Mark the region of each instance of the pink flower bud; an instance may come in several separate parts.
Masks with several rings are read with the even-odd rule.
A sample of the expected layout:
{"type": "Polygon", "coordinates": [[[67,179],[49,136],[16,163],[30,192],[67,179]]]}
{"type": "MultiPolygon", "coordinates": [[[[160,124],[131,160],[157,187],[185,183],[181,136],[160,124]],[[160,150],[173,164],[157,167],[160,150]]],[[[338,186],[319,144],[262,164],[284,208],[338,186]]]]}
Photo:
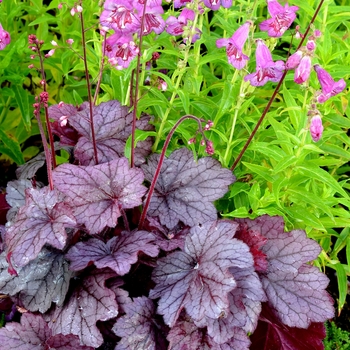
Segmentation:
{"type": "Polygon", "coordinates": [[[70,45],[72,45],[74,42],[74,40],[70,38],[71,39],[67,39],[66,42],[70,45]]]}
{"type": "Polygon", "coordinates": [[[77,12],[81,13],[83,10],[83,8],[79,5],[77,5],[76,8],[77,12]]]}
{"type": "Polygon", "coordinates": [[[68,116],[61,116],[59,119],[60,122],[60,126],[63,127],[67,125],[68,120],[68,116]]]}
{"type": "Polygon", "coordinates": [[[35,55],[31,55],[30,57],[31,59],[35,59],[36,56],[35,55]]]}
{"type": "Polygon", "coordinates": [[[196,138],[192,138],[188,140],[188,143],[189,145],[195,143],[196,142],[196,138]]]}
{"type": "Polygon", "coordinates": [[[314,36],[317,38],[321,37],[322,35],[321,31],[319,30],[315,30],[314,32],[314,36]]]}
{"type": "Polygon", "coordinates": [[[55,52],[54,48],[53,50],[52,48],[46,55],[45,53],[45,58],[51,57],[55,52]]]}
{"type": "Polygon", "coordinates": [[[58,9],[62,9],[63,5],[64,4],[60,3],[59,2],[58,9]]]}
{"type": "Polygon", "coordinates": [[[31,64],[27,67],[30,69],[34,68],[34,64],[31,64]]]}
{"type": "Polygon", "coordinates": [[[286,66],[287,70],[294,69],[298,66],[301,60],[303,55],[302,51],[299,50],[297,51],[289,57],[286,63],[286,66]]]}
{"type": "Polygon", "coordinates": [[[208,155],[213,155],[214,153],[213,142],[208,140],[206,144],[206,150],[205,150],[208,155]]]}
{"type": "Polygon", "coordinates": [[[60,108],[63,107],[64,103],[65,102],[61,101],[58,103],[58,107],[60,108]]]}
{"type": "Polygon", "coordinates": [[[54,46],[58,46],[57,42],[53,40],[52,39],[51,44],[54,46]]]}
{"type": "Polygon", "coordinates": [[[72,16],[74,16],[77,11],[74,7],[70,10],[71,17],[72,16]]]}
{"type": "Polygon", "coordinates": [[[314,115],[316,116],[312,117],[310,124],[310,133],[313,141],[315,142],[319,141],[322,135],[324,129],[322,124],[322,120],[320,116],[321,115],[314,115]]]}
{"type": "Polygon", "coordinates": [[[311,70],[311,57],[307,55],[305,55],[301,60],[299,65],[298,66],[295,70],[294,80],[297,84],[301,84],[303,83],[309,78],[311,70]]]}
{"type": "Polygon", "coordinates": [[[46,81],[45,80],[41,80],[40,84],[43,85],[47,84],[46,83],[46,81]]]}
{"type": "Polygon", "coordinates": [[[308,41],[306,46],[309,51],[314,51],[316,48],[316,44],[314,40],[310,40],[308,41]]]}

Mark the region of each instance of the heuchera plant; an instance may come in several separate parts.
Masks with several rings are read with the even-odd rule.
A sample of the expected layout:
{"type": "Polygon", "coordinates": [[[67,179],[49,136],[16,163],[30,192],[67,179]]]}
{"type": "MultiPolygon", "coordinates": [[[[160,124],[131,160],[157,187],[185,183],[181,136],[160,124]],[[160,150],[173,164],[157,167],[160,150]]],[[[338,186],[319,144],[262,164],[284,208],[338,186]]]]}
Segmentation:
{"type": "MultiPolygon", "coordinates": [[[[194,349],[321,349],[325,331],[323,323],[334,315],[333,301],[326,291],[328,278],[311,264],[321,252],[321,247],[301,230],[285,232],[283,218],[262,216],[254,220],[246,219],[226,220],[219,217],[213,202],[223,197],[235,180],[231,170],[223,168],[217,160],[209,156],[196,159],[190,149],[180,148],[165,156],[170,139],[178,125],[188,119],[196,122],[208,155],[213,154],[213,143],[204,135],[213,125],[190,114],[180,118],[171,130],[159,155],[151,152],[153,140],[149,135],[135,145],[135,129],[153,134],[152,117],[144,113],[136,120],[137,92],[133,101],[133,111],[114,100],[95,105],[92,99],[78,107],[62,103],[48,107],[48,97],[45,89],[35,102],[35,114],[40,125],[40,108],[44,107],[50,137],[50,148],[44,140],[48,179],[48,186],[32,180],[43,163],[43,154],[18,169],[18,180],[8,183],[6,200],[11,207],[7,215],[7,226],[1,229],[0,292],[11,297],[11,309],[6,316],[6,325],[0,329],[0,349],[38,349],[83,350],[112,348],[116,350],[137,349],[177,350],[194,349]],[[72,152],[70,163],[55,166],[53,135],[59,138],[61,146],[72,152]],[[123,156],[129,136],[133,139],[131,161],[123,156]],[[20,323],[15,320],[16,310],[21,310],[20,323]]],[[[196,22],[191,12],[176,21],[175,17],[165,22],[162,18],[163,10],[159,1],[140,2],[106,0],[101,17],[101,25],[116,31],[105,43],[106,54],[112,66],[122,70],[140,51],[130,33],[146,35],[153,31],[158,34],[167,26],[169,32],[178,35],[182,34],[192,43],[200,33],[194,27],[191,33],[183,33],[187,21],[196,22]]],[[[280,82],[287,70],[303,66],[303,53],[287,65],[282,61],[273,61],[270,51],[262,39],[257,39],[256,71],[244,78],[256,87],[269,81],[280,82]]],[[[282,6],[275,1],[268,1],[268,8],[272,18],[262,23],[261,28],[273,36],[280,36],[287,30],[295,18],[296,7],[282,6]]],[[[229,63],[241,70],[249,59],[242,51],[252,22],[248,21],[229,39],[218,39],[217,47],[226,47],[229,63]]],[[[323,102],[344,88],[343,83],[337,83],[317,64],[315,68],[322,85],[319,102],[323,102]]],[[[322,136],[322,123],[313,116],[311,131],[315,142],[322,136]]],[[[205,5],[214,10],[232,5],[230,1],[204,1],[205,5]]],[[[32,35],[28,40],[39,56],[42,43],[32,35]]],[[[80,4],[72,9],[72,15],[81,14],[83,10],[80,4]]],[[[186,5],[180,1],[175,7],[186,5]]]]}

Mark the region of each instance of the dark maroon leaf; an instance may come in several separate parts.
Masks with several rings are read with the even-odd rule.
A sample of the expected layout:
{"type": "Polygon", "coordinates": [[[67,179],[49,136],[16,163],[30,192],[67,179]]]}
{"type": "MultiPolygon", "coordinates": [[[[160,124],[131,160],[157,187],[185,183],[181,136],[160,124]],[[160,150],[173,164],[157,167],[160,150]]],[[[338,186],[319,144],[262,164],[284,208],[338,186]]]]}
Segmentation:
{"type": "Polygon", "coordinates": [[[225,343],[231,339],[234,334],[240,333],[240,328],[244,330],[244,334],[248,332],[252,332],[256,327],[261,309],[261,301],[265,301],[266,297],[261,285],[261,283],[253,268],[247,269],[242,269],[235,267],[230,269],[230,271],[234,277],[237,284],[236,288],[229,292],[229,311],[216,320],[212,319],[208,321],[208,333],[216,343],[221,344],[225,343]]]}
{"type": "Polygon", "coordinates": [[[91,273],[83,279],[75,289],[70,297],[62,307],[57,307],[50,316],[49,326],[53,333],[53,335],[62,334],[66,335],[70,334],[74,334],[79,337],[81,344],[93,347],[99,347],[103,342],[102,336],[96,325],[96,321],[105,321],[118,315],[118,308],[113,291],[105,287],[105,281],[109,278],[116,276],[112,271],[100,270],[91,273]]]}
{"type": "Polygon", "coordinates": [[[64,228],[75,226],[76,222],[69,206],[61,201],[57,191],[52,191],[47,187],[40,189],[26,189],[26,204],[20,208],[13,224],[7,228],[5,236],[8,256],[17,267],[25,266],[30,261],[36,258],[44,245],[47,243],[58,249],[63,249],[65,245],[67,236],[64,228]]]}
{"type": "Polygon", "coordinates": [[[233,221],[220,221],[208,222],[200,226],[193,227],[190,233],[186,238],[184,251],[177,251],[164,258],[158,260],[158,265],[153,272],[153,279],[156,283],[156,287],[150,293],[151,298],[160,298],[158,312],[164,316],[165,323],[172,327],[175,323],[182,309],[185,308],[187,312],[192,318],[197,326],[202,327],[207,325],[209,319],[217,319],[224,313],[228,313],[228,293],[236,287],[236,282],[228,269],[233,266],[244,268],[249,268],[253,266],[253,260],[247,245],[240,241],[233,238],[237,227],[233,221]]]}
{"type": "Polygon", "coordinates": [[[36,315],[29,313],[24,313],[21,318],[21,323],[13,322],[7,323],[5,327],[0,328],[0,338],[1,350],[45,350],[44,344],[51,334],[50,330],[47,324],[40,315],[36,315]]]}
{"type": "MultiPolygon", "coordinates": [[[[132,113],[129,112],[129,108],[120,104],[116,99],[112,101],[104,102],[97,106],[93,107],[95,137],[99,164],[104,163],[120,157],[124,157],[124,150],[126,141],[131,134],[132,128],[132,113]]],[[[88,108],[69,118],[70,123],[81,135],[75,149],[75,157],[80,161],[81,165],[91,165],[95,164],[90,122],[90,112],[88,108]]],[[[135,164],[140,165],[145,161],[145,157],[150,153],[152,144],[150,137],[144,141],[138,142],[135,151],[135,164]]],[[[149,124],[150,117],[146,116],[142,116],[136,123],[136,128],[143,130],[153,130],[153,126],[149,124]]]]}
{"type": "Polygon", "coordinates": [[[261,247],[266,244],[267,238],[263,236],[256,230],[252,229],[248,229],[248,227],[244,220],[246,219],[240,219],[236,220],[240,223],[236,236],[236,238],[241,240],[247,244],[250,248],[250,252],[252,253],[254,260],[254,267],[257,272],[266,272],[268,263],[266,258],[266,254],[261,251],[261,247]]]}
{"type": "Polygon", "coordinates": [[[124,305],[126,315],[118,319],[113,328],[114,333],[122,338],[118,345],[116,346],[115,350],[127,349],[130,350],[157,350],[166,349],[165,341],[159,331],[156,320],[154,318],[155,308],[152,300],[145,297],[134,298],[134,301],[128,304],[124,305]]]}
{"type": "Polygon", "coordinates": [[[37,258],[22,268],[18,269],[18,276],[12,276],[7,271],[8,265],[5,259],[4,254],[0,255],[0,292],[13,296],[20,291],[20,299],[26,309],[33,311],[39,311],[43,313],[47,311],[51,306],[53,301],[58,305],[62,304],[67,293],[71,274],[68,263],[62,254],[51,252],[44,248],[39,254],[37,258]]]}
{"type": "MultiPolygon", "coordinates": [[[[179,220],[191,227],[208,221],[217,219],[217,212],[212,202],[220,198],[227,192],[228,186],[234,182],[235,178],[229,170],[222,168],[218,161],[210,157],[200,158],[197,163],[193,158],[193,154],[187,149],[183,148],[173,152],[164,162],[151,200],[148,212],[149,216],[158,216],[162,225],[172,229],[178,224],[179,220]]],[[[160,154],[152,154],[148,160],[148,164],[141,166],[145,173],[145,177],[148,181],[152,180],[159,162],[160,154]]]]}
{"type": "MultiPolygon", "coordinates": [[[[7,219],[7,214],[9,210],[11,207],[7,201],[6,202],[6,197],[5,193],[0,193],[0,225],[5,225],[8,220],[7,219]]],[[[0,251],[2,250],[1,246],[1,242],[0,245],[0,251]]]]}
{"type": "Polygon", "coordinates": [[[299,350],[323,350],[324,346],[322,342],[326,335],[324,325],[321,323],[311,323],[309,327],[306,329],[295,328],[289,327],[280,322],[279,318],[271,308],[264,302],[258,325],[258,327],[250,338],[252,342],[250,349],[253,350],[299,350]]]}
{"type": "Polygon", "coordinates": [[[51,123],[51,127],[52,133],[60,138],[60,144],[63,145],[75,146],[78,140],[79,135],[78,135],[77,131],[70,126],[70,121],[72,116],[78,113],[78,109],[70,104],[58,104],[50,106],[48,110],[49,118],[53,120],[51,123]]]}
{"type": "Polygon", "coordinates": [[[147,217],[147,229],[153,233],[155,237],[155,242],[162,250],[167,252],[174,250],[178,248],[184,249],[185,239],[190,230],[189,226],[184,226],[181,224],[176,225],[173,229],[169,229],[166,227],[161,225],[158,219],[153,217],[147,217]]]}
{"type": "Polygon", "coordinates": [[[122,276],[129,272],[131,265],[137,262],[139,252],[142,252],[153,257],[158,256],[159,248],[151,242],[154,240],[154,236],[150,233],[146,231],[138,231],[128,232],[124,231],[118,236],[112,238],[106,243],[98,239],[91,239],[86,242],[80,242],[78,243],[70,249],[66,256],[71,262],[70,266],[72,270],[81,270],[88,266],[90,262],[94,263],[97,268],[101,268],[108,267],[115,271],[118,275],[122,276]]]}
{"type": "Polygon", "coordinates": [[[93,234],[101,232],[105,227],[114,227],[117,223],[118,218],[121,216],[121,209],[127,209],[135,207],[142,203],[141,197],[146,193],[146,188],[142,184],[144,178],[141,170],[137,168],[130,168],[126,158],[119,158],[107,163],[91,166],[78,166],[70,164],[64,164],[57,167],[53,173],[54,185],[67,196],[67,200],[74,208],[74,214],[79,224],[84,224],[89,233],[93,234]]]}

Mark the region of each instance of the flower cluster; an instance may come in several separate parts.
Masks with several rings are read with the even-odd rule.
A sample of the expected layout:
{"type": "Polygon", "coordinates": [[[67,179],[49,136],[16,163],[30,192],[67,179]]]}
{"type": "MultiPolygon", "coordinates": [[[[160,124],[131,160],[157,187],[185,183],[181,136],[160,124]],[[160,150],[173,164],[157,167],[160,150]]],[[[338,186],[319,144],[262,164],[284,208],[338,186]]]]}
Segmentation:
{"type": "Polygon", "coordinates": [[[11,40],[10,35],[7,31],[4,30],[1,24],[0,25],[0,50],[2,50],[9,44],[11,40]]]}

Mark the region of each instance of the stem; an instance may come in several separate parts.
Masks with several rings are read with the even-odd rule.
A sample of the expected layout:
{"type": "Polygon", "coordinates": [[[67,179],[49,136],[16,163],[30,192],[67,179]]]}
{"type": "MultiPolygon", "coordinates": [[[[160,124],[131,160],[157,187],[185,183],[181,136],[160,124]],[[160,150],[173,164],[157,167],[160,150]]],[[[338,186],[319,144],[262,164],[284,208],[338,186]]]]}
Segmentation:
{"type": "MultiPolygon", "coordinates": [[[[49,141],[51,153],[51,160],[53,168],[57,167],[56,166],[55,152],[53,136],[51,128],[51,125],[49,120],[48,109],[46,106],[44,106],[45,116],[46,125],[49,138],[49,141]]],[[[37,50],[40,62],[40,70],[42,77],[43,82],[44,80],[43,88],[44,92],[47,92],[46,81],[46,79],[44,67],[43,60],[39,46],[37,45],[38,50],[37,50]]]]}
{"type": "MultiPolygon", "coordinates": [[[[230,169],[231,171],[235,171],[234,170],[241,159],[246,150],[250,144],[258,129],[265,117],[281,86],[287,74],[287,70],[285,70],[272,95],[269,101],[255,127],[243,148],[230,169]]],[[[325,0],[321,0],[306,30],[304,35],[297,48],[296,51],[298,51],[303,44],[310,30],[311,26],[314,22],[325,0]]]]}
{"type": "Polygon", "coordinates": [[[53,187],[52,168],[52,160],[50,152],[48,146],[46,138],[40,117],[40,107],[38,107],[38,110],[34,113],[37,120],[44,149],[46,160],[46,164],[48,177],[49,187],[50,185],[50,190],[53,190],[54,186],[53,187]]]}
{"type": "Polygon", "coordinates": [[[138,97],[139,84],[140,72],[140,66],[142,50],[141,51],[142,46],[143,36],[144,26],[145,14],[146,10],[147,0],[145,0],[144,3],[143,12],[141,20],[140,36],[139,43],[139,51],[137,57],[136,73],[135,82],[135,89],[133,107],[133,115],[131,141],[131,167],[134,167],[135,149],[135,138],[136,122],[137,118],[136,113],[137,115],[138,97]]]}
{"type": "Polygon", "coordinates": [[[103,40],[103,46],[101,64],[99,72],[98,82],[97,83],[95,92],[94,97],[93,104],[96,105],[97,100],[101,83],[103,74],[104,65],[104,61],[106,45],[104,44],[105,42],[107,33],[105,32],[103,40]]]}
{"type": "Polygon", "coordinates": [[[120,207],[119,209],[122,215],[124,223],[124,228],[125,226],[126,231],[130,232],[130,229],[127,216],[124,209],[120,207]]]}
{"type": "Polygon", "coordinates": [[[85,75],[87,84],[87,88],[89,104],[90,117],[90,121],[92,140],[94,152],[95,163],[98,164],[98,156],[96,143],[94,127],[93,118],[93,102],[91,92],[91,88],[89,79],[89,75],[87,63],[86,43],[85,36],[84,22],[82,13],[79,13],[81,22],[82,40],[84,63],[85,75]]]}
{"type": "Polygon", "coordinates": [[[166,139],[159,159],[157,168],[153,178],[151,184],[147,198],[143,209],[138,227],[138,229],[142,229],[143,227],[147,212],[154,189],[157,181],[160,174],[161,169],[165,156],[166,151],[169,144],[172,136],[177,128],[181,123],[187,119],[193,119],[198,123],[199,127],[199,131],[204,137],[206,139],[203,132],[202,126],[201,124],[202,120],[192,115],[185,115],[180,118],[172,128],[169,133],[166,139]]]}

